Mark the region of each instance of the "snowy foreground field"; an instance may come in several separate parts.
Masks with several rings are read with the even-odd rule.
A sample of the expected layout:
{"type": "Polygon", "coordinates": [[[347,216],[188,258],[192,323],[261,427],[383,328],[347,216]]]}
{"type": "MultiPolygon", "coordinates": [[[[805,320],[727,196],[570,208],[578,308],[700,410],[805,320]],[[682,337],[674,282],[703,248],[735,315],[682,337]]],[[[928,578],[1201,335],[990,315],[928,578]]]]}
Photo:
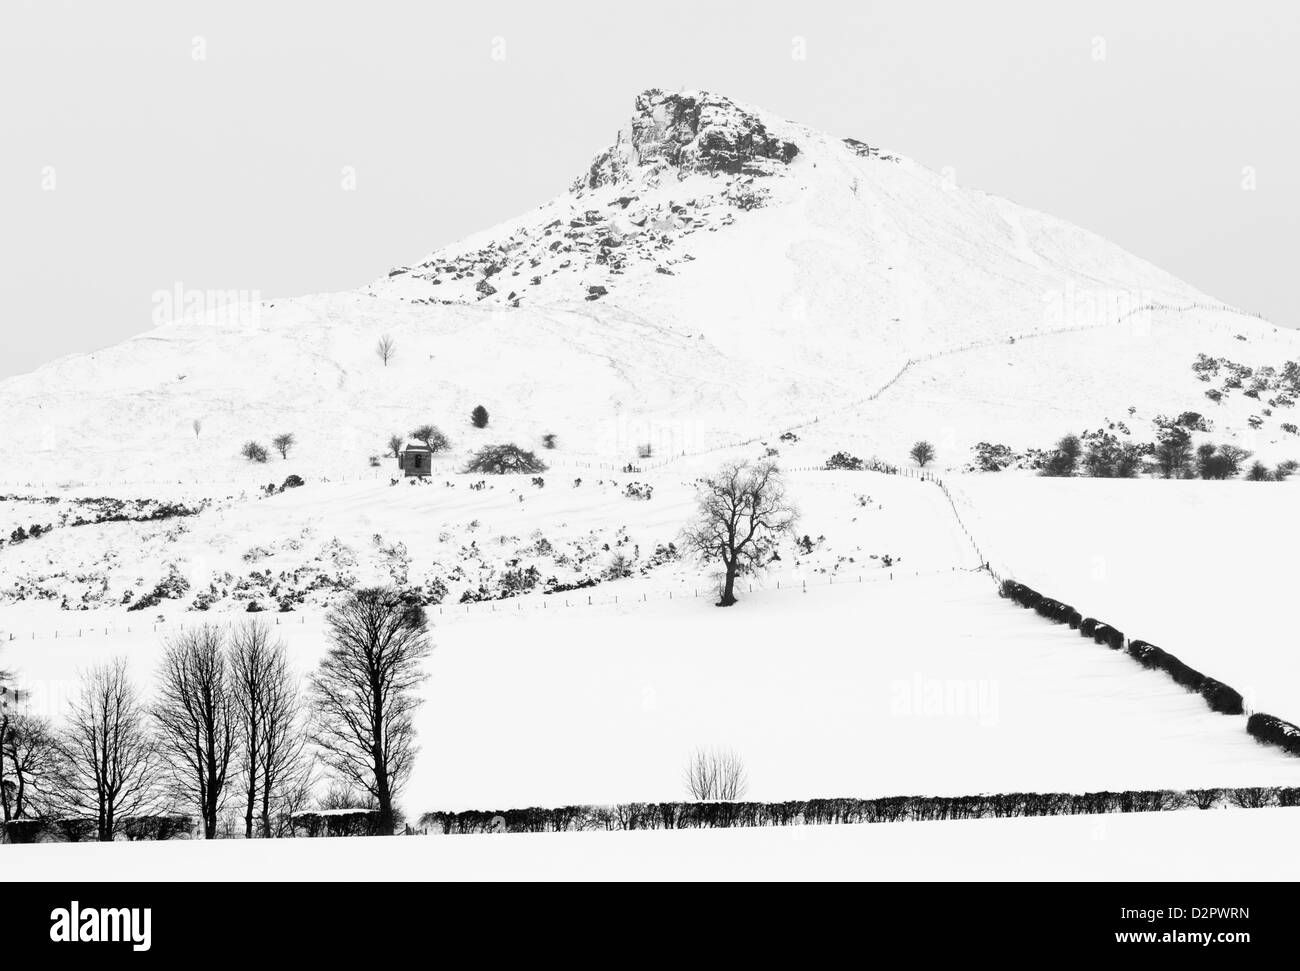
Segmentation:
{"type": "Polygon", "coordinates": [[[342,873],[359,880],[990,880],[1157,880],[1180,881],[1293,880],[1300,876],[1300,832],[1291,809],[1262,809],[847,826],[818,826],[766,829],[689,830],[370,839],[81,844],[4,847],[4,874],[15,879],[57,881],[202,879],[206,882],[258,879],[337,880],[342,873]],[[1226,849],[1196,853],[1196,847],[1226,849]]]}
{"type": "MultiPolygon", "coordinates": [[[[402,803],[411,819],[430,811],[681,799],[683,767],[695,747],[732,748],[744,758],[753,800],[1300,784],[1300,761],[1250,739],[1241,716],[1218,715],[1164,676],[997,597],[936,485],[870,473],[795,473],[791,484],[809,532],[827,539],[812,556],[786,558],[730,611],[713,608],[706,579],[682,563],[573,592],[431,608],[433,651],[417,723],[423,749],[402,803]],[[889,552],[898,562],[886,568],[869,551],[889,552]]],[[[1064,484],[1008,475],[964,478],[953,486],[973,530],[1027,582],[1174,651],[1207,672],[1243,689],[1274,683],[1266,709],[1284,718],[1297,714],[1292,661],[1265,633],[1280,618],[1231,607],[1253,600],[1178,594],[1199,563],[1188,547],[1170,541],[1186,524],[1176,505],[1161,519],[1151,511],[1181,497],[1211,521],[1248,489],[1265,498],[1253,507],[1265,522],[1292,491],[1285,485],[1078,481],[1064,484]],[[1062,496],[1085,543],[1055,545],[1062,531],[1040,528],[1062,496]],[[1107,583],[1090,579],[1091,543],[1109,551],[1107,583]],[[1224,633],[1188,640],[1199,615],[1195,603],[1224,633]],[[1105,533],[1117,505],[1134,512],[1105,533]]],[[[340,484],[312,486],[198,519],[175,553],[187,568],[202,550],[206,570],[319,522],[363,550],[369,534],[404,535],[415,570],[439,551],[438,533],[474,517],[483,537],[580,529],[602,517],[649,541],[668,542],[690,508],[686,485],[662,472],[653,501],[549,485],[521,502],[514,493],[340,484]]],[[[248,616],[228,605],[204,615],[167,601],[160,613],[108,609],[65,613],[44,605],[9,607],[6,657],[31,683],[33,707],[56,715],[80,668],[113,655],[127,655],[137,680],[147,685],[169,631],[195,622],[239,623],[248,616]]],[[[312,669],[324,650],[323,611],[309,608],[267,616],[302,672],[312,669]]],[[[1233,543],[1238,591],[1281,581],[1266,570],[1269,535],[1247,528],[1233,543]]],[[[302,551],[283,548],[269,559],[271,566],[302,551]]],[[[143,536],[130,555],[154,556],[143,536]]]]}

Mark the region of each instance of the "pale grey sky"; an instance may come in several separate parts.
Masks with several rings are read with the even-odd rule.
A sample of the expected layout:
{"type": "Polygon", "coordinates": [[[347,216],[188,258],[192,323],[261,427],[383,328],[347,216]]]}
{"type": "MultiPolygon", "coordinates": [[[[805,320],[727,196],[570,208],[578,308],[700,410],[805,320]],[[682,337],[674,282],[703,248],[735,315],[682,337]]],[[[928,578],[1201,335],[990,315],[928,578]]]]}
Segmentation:
{"type": "Polygon", "coordinates": [[[267,297],[352,288],[461,236],[523,212],[559,193],[615,135],[640,89],[692,87],[716,91],[839,135],[853,136],[955,173],[958,181],[1082,224],[1216,296],[1291,326],[1300,324],[1300,296],[1291,285],[1300,226],[1299,5],[1286,0],[1087,2],[686,2],[355,2],[0,0],[0,378],[60,356],[114,343],[150,327],[154,293],[172,289],[257,290],[267,297]],[[355,170],[355,191],[342,190],[346,166],[355,170]],[[1249,167],[1256,188],[1242,188],[1249,167]]]}

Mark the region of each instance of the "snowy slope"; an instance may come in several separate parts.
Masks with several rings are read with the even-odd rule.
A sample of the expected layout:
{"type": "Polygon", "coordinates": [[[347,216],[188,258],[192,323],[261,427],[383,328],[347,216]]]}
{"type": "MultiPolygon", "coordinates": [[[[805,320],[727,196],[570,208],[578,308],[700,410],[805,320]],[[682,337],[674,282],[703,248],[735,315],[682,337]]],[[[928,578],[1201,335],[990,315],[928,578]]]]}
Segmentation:
{"type": "MultiPolygon", "coordinates": [[[[966,349],[1043,331],[1097,333],[1145,304],[1209,307],[1210,298],[1091,233],[999,198],[958,186],[909,159],[805,128],[715,95],[650,91],[638,96],[628,125],[568,191],[523,217],[450,246],[357,291],[223,307],[162,326],[108,350],[68,358],[0,384],[0,441],[6,481],[231,480],[247,474],[238,456],[241,443],[291,430],[299,437],[299,470],[339,476],[364,470],[389,436],[426,420],[444,425],[461,456],[482,438],[468,428],[467,411],[480,402],[494,415],[489,436],[531,443],[553,431],[571,454],[621,464],[649,441],[663,454],[695,451],[771,432],[866,397],[911,360],[948,352],[959,369],[966,349]],[[395,338],[398,356],[384,368],[373,349],[383,334],[395,338]]],[[[1183,374],[1199,340],[1175,327],[1159,331],[1152,358],[1183,374]]],[[[1084,425],[1098,420],[1085,392],[1061,419],[1084,425]]],[[[1107,369],[1093,368],[1083,391],[1110,391],[1107,369]]],[[[998,384],[1014,393],[1023,371],[998,384]]]]}

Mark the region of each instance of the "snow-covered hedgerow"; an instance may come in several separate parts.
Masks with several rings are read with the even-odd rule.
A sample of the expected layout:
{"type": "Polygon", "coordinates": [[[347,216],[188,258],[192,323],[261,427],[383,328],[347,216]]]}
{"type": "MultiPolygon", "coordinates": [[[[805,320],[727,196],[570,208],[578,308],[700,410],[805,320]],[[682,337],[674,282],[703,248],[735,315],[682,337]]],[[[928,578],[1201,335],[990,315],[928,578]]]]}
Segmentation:
{"type": "Polygon", "coordinates": [[[1127,641],[1122,631],[1089,617],[1081,618],[1075,609],[1047,597],[1023,584],[1009,579],[1003,581],[999,591],[1001,596],[1059,623],[1069,623],[1071,629],[1078,629],[1082,636],[1092,638],[1096,644],[1105,645],[1114,650],[1124,649],[1127,643],[1127,654],[1145,668],[1163,671],[1179,685],[1201,696],[1212,710],[1224,714],[1243,714],[1243,697],[1232,688],[1192,668],[1173,655],[1143,640],[1127,641]]]}
{"type": "Polygon", "coordinates": [[[633,803],[451,812],[429,811],[421,816],[418,827],[429,834],[454,835],[508,832],[526,833],[625,830],[647,830],[876,823],[1169,811],[1232,805],[1251,808],[1300,805],[1300,787],[1247,787],[1203,790],[1136,790],[1077,793],[1011,793],[948,797],[906,796],[871,799],[840,798],[762,802],[727,801],[705,802],[633,803]]]}
{"type": "Polygon", "coordinates": [[[1281,748],[1289,754],[1300,756],[1300,727],[1268,714],[1256,712],[1249,717],[1247,723],[1247,731],[1261,743],[1275,745],[1281,748]]]}

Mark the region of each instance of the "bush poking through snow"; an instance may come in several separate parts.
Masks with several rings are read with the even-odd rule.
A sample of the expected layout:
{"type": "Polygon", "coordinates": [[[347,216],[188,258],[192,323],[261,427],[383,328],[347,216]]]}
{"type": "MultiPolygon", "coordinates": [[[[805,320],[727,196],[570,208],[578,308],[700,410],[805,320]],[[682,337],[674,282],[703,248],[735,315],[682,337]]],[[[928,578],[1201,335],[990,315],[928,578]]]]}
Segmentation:
{"type": "Polygon", "coordinates": [[[264,463],[268,461],[269,455],[265,447],[256,441],[247,441],[241,449],[241,455],[250,462],[260,463],[264,463]]]}
{"type": "Polygon", "coordinates": [[[1145,668],[1162,671],[1169,675],[1176,683],[1190,691],[1198,692],[1205,681],[1205,676],[1184,663],[1180,659],[1145,641],[1135,640],[1129,644],[1128,653],[1145,668]]]}
{"type": "Polygon", "coordinates": [[[487,427],[489,420],[489,415],[486,409],[482,405],[478,405],[471,411],[471,422],[474,427],[480,429],[487,427]]]}
{"type": "Polygon", "coordinates": [[[1232,715],[1241,715],[1244,711],[1243,699],[1239,692],[1212,678],[1206,677],[1202,684],[1199,692],[1212,710],[1220,713],[1232,715]]]}
{"type": "Polygon", "coordinates": [[[479,450],[469,461],[464,470],[467,473],[494,474],[533,474],[547,471],[547,465],[532,452],[523,449],[513,444],[487,445],[479,450]]]}
{"type": "Polygon", "coordinates": [[[159,606],[164,599],[180,599],[190,590],[190,583],[179,571],[174,564],[169,567],[168,575],[157,583],[154,588],[129,606],[128,611],[138,611],[159,606]]]}
{"type": "Polygon", "coordinates": [[[1041,475],[1056,477],[1066,477],[1074,475],[1082,452],[1082,445],[1078,436],[1071,434],[1067,434],[1060,439],[1050,454],[1042,471],[1041,475]]]}
{"type": "Polygon", "coordinates": [[[547,433],[542,436],[542,441],[543,447],[549,450],[554,450],[557,446],[557,435],[554,433],[547,433]]]}
{"type": "Polygon", "coordinates": [[[861,471],[864,467],[861,459],[841,450],[826,460],[825,466],[826,470],[840,470],[861,471]]]}
{"type": "Polygon", "coordinates": [[[1256,712],[1251,715],[1247,722],[1247,732],[1260,743],[1278,746],[1291,755],[1300,756],[1300,727],[1268,714],[1256,712]]]}

